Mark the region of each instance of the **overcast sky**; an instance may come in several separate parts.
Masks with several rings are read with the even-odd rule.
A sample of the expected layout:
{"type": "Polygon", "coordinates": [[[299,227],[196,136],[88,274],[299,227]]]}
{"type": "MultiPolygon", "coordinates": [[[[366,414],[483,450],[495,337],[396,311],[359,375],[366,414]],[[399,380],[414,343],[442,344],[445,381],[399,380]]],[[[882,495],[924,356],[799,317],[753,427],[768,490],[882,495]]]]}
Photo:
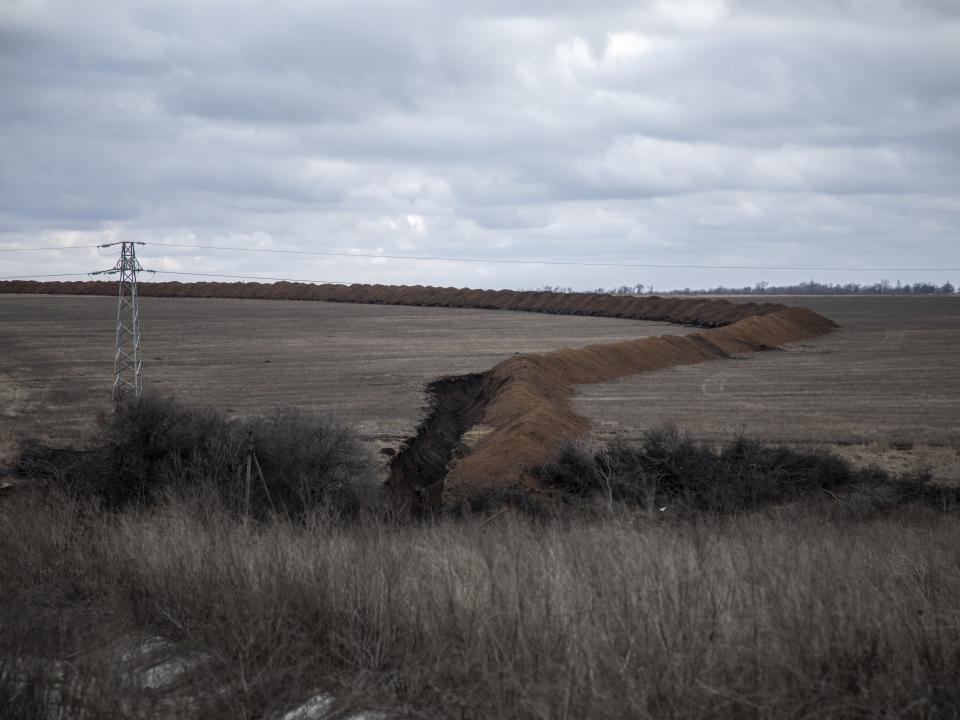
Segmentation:
{"type": "MultiPolygon", "coordinates": [[[[601,0],[379,1],[208,1],[0,0],[0,248],[96,243],[116,239],[258,248],[330,250],[371,254],[685,265],[931,267],[939,271],[859,272],[622,268],[464,263],[207,251],[145,246],[142,263],[154,269],[344,281],[502,287],[652,285],[659,289],[797,281],[959,280],[960,240],[960,3],[956,0],[685,0],[622,2],[601,0]]],[[[106,251],[0,253],[0,276],[84,271],[113,264],[106,251]]]]}

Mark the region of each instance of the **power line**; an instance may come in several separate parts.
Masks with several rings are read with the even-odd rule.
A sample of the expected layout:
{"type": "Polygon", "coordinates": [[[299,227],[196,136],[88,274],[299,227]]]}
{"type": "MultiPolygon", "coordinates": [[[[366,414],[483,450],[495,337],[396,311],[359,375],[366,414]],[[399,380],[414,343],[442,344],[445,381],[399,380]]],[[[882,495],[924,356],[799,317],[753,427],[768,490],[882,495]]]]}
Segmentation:
{"type": "Polygon", "coordinates": [[[231,275],[215,273],[182,272],[178,271],[154,271],[158,274],[179,275],[209,277],[239,279],[260,280],[266,280],[284,282],[297,282],[321,284],[337,284],[346,285],[352,283],[344,281],[322,280],[299,279],[278,277],[231,275]]]}
{"type": "MultiPolygon", "coordinates": [[[[176,275],[253,280],[263,280],[283,282],[296,282],[322,284],[334,284],[347,285],[352,283],[345,281],[302,279],[283,277],[249,276],[213,273],[204,273],[175,271],[151,270],[150,272],[155,274],[176,275]]],[[[63,273],[59,274],[25,275],[15,276],[0,276],[0,280],[27,280],[41,278],[76,277],[80,276],[87,277],[97,273],[63,273]]]]}
{"type": "Polygon", "coordinates": [[[960,268],[941,267],[935,268],[837,267],[825,266],[813,267],[730,265],[624,263],[528,259],[507,259],[395,255],[317,250],[291,250],[256,248],[247,248],[236,246],[216,246],[196,244],[151,242],[150,245],[168,247],[262,253],[309,255],[364,258],[450,262],[469,262],[507,264],[634,268],[671,269],[724,269],[749,270],[838,271],[906,272],[915,271],[960,271],[960,268]]]}
{"type": "Polygon", "coordinates": [[[98,248],[103,246],[96,244],[84,244],[82,245],[54,246],[46,246],[27,248],[0,248],[0,252],[26,252],[45,251],[62,250],[88,248],[98,248]]]}
{"type": "MultiPolygon", "coordinates": [[[[886,272],[921,272],[960,271],[960,267],[874,267],[719,265],[598,262],[567,260],[486,258],[464,257],[448,257],[347,252],[328,250],[296,250],[257,248],[180,243],[151,242],[145,244],[154,246],[221,251],[293,255],[305,255],[371,259],[381,259],[417,261],[528,265],[654,269],[746,270],[757,271],[797,271],[886,272]]],[[[0,249],[3,252],[29,252],[35,250],[63,250],[94,247],[103,247],[99,245],[73,245],[58,247],[0,249]]],[[[220,277],[247,277],[224,275],[220,277]]]]}
{"type": "Polygon", "coordinates": [[[21,279],[26,280],[38,278],[53,278],[60,277],[83,276],[87,276],[91,273],[62,273],[58,274],[23,275],[17,276],[0,276],[0,280],[17,280],[21,279]]]}

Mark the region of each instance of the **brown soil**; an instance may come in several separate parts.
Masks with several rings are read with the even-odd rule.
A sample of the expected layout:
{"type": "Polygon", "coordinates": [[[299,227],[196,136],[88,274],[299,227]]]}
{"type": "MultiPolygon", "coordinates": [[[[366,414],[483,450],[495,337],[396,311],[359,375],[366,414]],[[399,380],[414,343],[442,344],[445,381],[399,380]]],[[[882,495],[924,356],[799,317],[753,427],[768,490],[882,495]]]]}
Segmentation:
{"type": "Polygon", "coordinates": [[[448,469],[458,458],[457,451],[463,437],[478,421],[483,412],[487,395],[484,388],[485,374],[467,374],[437,379],[428,385],[426,392],[430,403],[428,413],[419,426],[415,435],[409,439],[391,464],[389,476],[386,481],[387,488],[405,497],[415,512],[425,512],[439,505],[443,500],[448,469]]]}
{"type": "MultiPolygon", "coordinates": [[[[298,283],[220,283],[140,282],[139,293],[147,297],[192,297],[296,300],[505,310],[608,317],[668,322],[705,327],[718,327],[731,324],[748,317],[767,314],[785,308],[778,304],[734,303],[726,300],[620,296],[591,293],[557,293],[533,291],[483,290],[414,286],[304,284],[298,283]]],[[[87,295],[116,295],[117,283],[108,281],[70,282],[4,281],[0,284],[0,293],[87,295]]]]}
{"type": "Polygon", "coordinates": [[[515,357],[502,362],[486,374],[484,381],[485,408],[478,422],[493,429],[477,444],[473,452],[454,465],[447,478],[447,490],[455,494],[478,486],[518,484],[532,490],[532,485],[524,473],[524,466],[550,461],[563,443],[584,433],[588,427],[588,421],[575,413],[570,404],[574,385],[605,382],[630,375],[674,366],[694,364],[730,356],[735,353],[769,350],[784,344],[824,335],[836,327],[833,322],[807,309],[784,308],[758,317],[750,317],[725,327],[679,336],[646,337],[631,341],[515,357]]]}
{"type": "MultiPolygon", "coordinates": [[[[431,408],[416,434],[393,460],[389,485],[419,506],[436,504],[445,493],[455,497],[484,486],[516,486],[533,489],[523,467],[551,460],[561,445],[587,431],[588,421],[574,412],[570,403],[574,385],[605,382],[637,373],[727,357],[731,354],[775,349],[785,344],[831,333],[837,324],[811,310],[775,304],[733,303],[726,300],[619,296],[585,293],[558,293],[369,285],[311,285],[288,283],[172,283],[141,283],[140,291],[143,296],[296,299],[339,302],[493,309],[611,317],[673,322],[707,329],[684,336],[649,337],[623,342],[512,357],[483,374],[440,379],[429,387],[431,408]],[[464,434],[477,424],[489,429],[469,453],[459,457],[456,451],[464,434]]],[[[111,282],[38,283],[38,281],[0,283],[0,292],[21,293],[114,295],[117,286],[111,282]]]]}

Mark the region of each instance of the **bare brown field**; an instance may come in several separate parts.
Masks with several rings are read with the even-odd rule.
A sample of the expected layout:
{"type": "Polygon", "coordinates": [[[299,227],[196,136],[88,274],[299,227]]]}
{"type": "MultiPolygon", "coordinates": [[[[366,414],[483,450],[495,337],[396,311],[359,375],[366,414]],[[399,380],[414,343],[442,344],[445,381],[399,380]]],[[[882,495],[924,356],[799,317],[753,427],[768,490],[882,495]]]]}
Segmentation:
{"type": "MultiPolygon", "coordinates": [[[[331,411],[355,427],[376,447],[397,447],[412,435],[425,406],[424,386],[439,376],[481,373],[453,408],[461,425],[438,455],[433,438],[409,459],[423,477],[425,463],[438,466],[426,475],[443,477],[451,467],[453,484],[469,485],[474,477],[504,485],[514,482],[522,462],[544,462],[564,439],[582,434],[590,424],[596,435],[634,437],[649,428],[671,422],[703,439],[718,440],[744,434],[775,442],[836,445],[856,463],[878,462],[897,471],[933,467],[945,478],[960,479],[960,301],[950,297],[874,297],[774,298],[762,305],[726,301],[562,295],[425,288],[295,286],[307,300],[329,293],[336,303],[276,300],[144,297],[145,355],[151,386],[187,400],[249,414],[280,405],[331,411]],[[684,319],[708,329],[691,334],[692,328],[638,319],[651,316],[684,319]],[[462,308],[464,304],[533,310],[536,314],[462,308]],[[460,454],[446,455],[464,431],[460,454]],[[842,328],[834,334],[824,316],[837,320],[842,328]],[[573,406],[569,406],[569,386],[579,385],[573,406]],[[792,311],[788,303],[812,309],[792,311]]],[[[1,295],[4,428],[0,435],[8,444],[16,434],[41,432],[54,439],[71,439],[106,401],[113,297],[1,295]]],[[[224,284],[152,288],[156,293],[277,295],[291,288],[224,284]]],[[[92,284],[67,284],[57,292],[83,292],[92,284]]]]}
{"type": "Polygon", "coordinates": [[[573,407],[591,420],[595,432],[602,437],[617,435],[634,437],[647,428],[670,422],[705,440],[723,440],[741,433],[773,442],[840,444],[842,454],[858,462],[878,462],[898,470],[931,467],[947,478],[960,479],[960,297],[804,297],[770,298],[774,301],[808,307],[836,321],[841,327],[832,334],[786,347],[781,351],[745,354],[726,362],[673,367],[608,383],[579,386],[573,407]]]}
{"type": "MultiPolygon", "coordinates": [[[[359,429],[375,447],[395,446],[413,434],[424,408],[423,385],[440,375],[480,372],[513,355],[636,338],[643,335],[686,334],[690,328],[658,322],[481,310],[292,301],[144,297],[141,301],[146,386],[192,403],[230,409],[237,414],[251,414],[282,405],[331,412],[359,429]]],[[[89,427],[97,411],[109,405],[116,298],[89,296],[0,295],[0,440],[8,450],[16,435],[43,435],[55,441],[74,441],[89,427]]]]}

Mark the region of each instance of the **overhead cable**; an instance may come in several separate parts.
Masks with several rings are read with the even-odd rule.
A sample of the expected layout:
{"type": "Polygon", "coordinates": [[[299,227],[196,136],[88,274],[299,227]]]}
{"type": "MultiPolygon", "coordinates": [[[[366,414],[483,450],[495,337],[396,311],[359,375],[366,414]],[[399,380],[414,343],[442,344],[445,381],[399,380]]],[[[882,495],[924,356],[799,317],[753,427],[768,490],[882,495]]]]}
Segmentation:
{"type": "MultiPolygon", "coordinates": [[[[674,264],[646,263],[598,262],[571,260],[527,259],[428,256],[424,255],[398,255],[322,250],[279,249],[164,242],[145,242],[147,246],[238,252],[295,255],[307,255],[351,258],[441,262],[528,265],[657,269],[741,270],[762,271],[801,271],[880,272],[921,272],[960,271],[960,267],[876,267],[736,265],[674,264]]],[[[103,247],[102,245],[73,245],[69,246],[49,246],[34,248],[0,248],[0,252],[22,252],[103,247]]]]}

